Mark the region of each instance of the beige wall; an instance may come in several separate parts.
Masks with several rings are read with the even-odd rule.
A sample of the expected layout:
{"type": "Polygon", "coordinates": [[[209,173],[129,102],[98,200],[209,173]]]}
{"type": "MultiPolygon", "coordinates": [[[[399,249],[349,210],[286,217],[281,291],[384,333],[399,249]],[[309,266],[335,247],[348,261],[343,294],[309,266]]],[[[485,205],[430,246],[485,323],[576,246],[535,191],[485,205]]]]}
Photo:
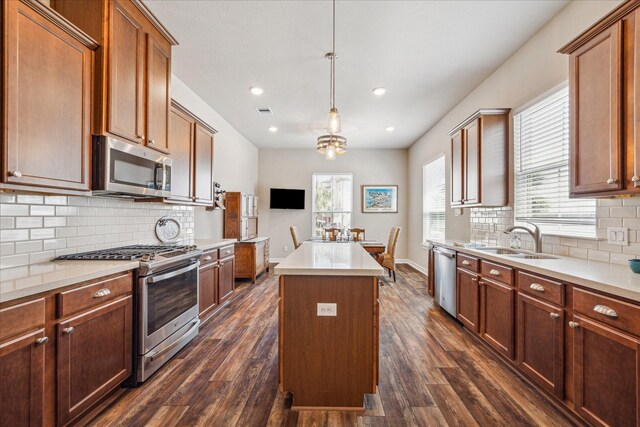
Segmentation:
{"type": "MultiPolygon", "coordinates": [[[[568,61],[567,56],[556,53],[558,49],[596,21],[621,2],[617,1],[575,1],[570,3],[502,65],[496,71],[450,111],[432,128],[410,147],[408,161],[410,195],[409,200],[409,228],[408,257],[421,266],[426,267],[426,253],[422,245],[422,182],[422,165],[442,153],[446,153],[447,171],[447,200],[449,200],[450,146],[447,132],[479,108],[503,107],[518,108],[567,80],[568,76],[568,61]]],[[[465,210],[463,215],[458,217],[454,216],[453,210],[447,207],[446,224],[446,238],[469,241],[470,212],[465,210]]],[[[511,146],[513,137],[511,128],[511,146]]]]}
{"type": "Polygon", "coordinates": [[[407,150],[352,150],[333,161],[327,161],[313,149],[297,150],[269,150],[261,149],[259,156],[259,186],[258,190],[260,215],[259,224],[259,235],[271,237],[270,258],[284,258],[292,251],[292,243],[289,230],[290,225],[297,226],[303,240],[311,238],[312,210],[311,193],[312,173],[353,173],[354,194],[352,224],[366,229],[366,240],[378,240],[386,242],[391,226],[398,225],[403,228],[398,244],[396,258],[406,258],[408,237],[407,228],[407,215],[408,197],[406,165],[407,161],[407,150]],[[361,213],[361,201],[360,186],[365,184],[384,185],[399,185],[398,213],[366,214],[361,213]],[[305,189],[305,210],[269,210],[269,189],[273,188],[294,188],[305,189]],[[284,252],[284,246],[288,246],[289,252],[284,252]]]}
{"type": "MultiPolygon", "coordinates": [[[[253,193],[257,190],[258,170],[258,149],[234,128],[201,98],[174,75],[172,79],[172,97],[178,102],[197,116],[217,130],[214,146],[214,180],[222,184],[222,189],[229,191],[239,191],[253,193]]],[[[218,239],[223,237],[223,218],[222,211],[207,212],[204,208],[195,208],[195,237],[218,239]]]]}

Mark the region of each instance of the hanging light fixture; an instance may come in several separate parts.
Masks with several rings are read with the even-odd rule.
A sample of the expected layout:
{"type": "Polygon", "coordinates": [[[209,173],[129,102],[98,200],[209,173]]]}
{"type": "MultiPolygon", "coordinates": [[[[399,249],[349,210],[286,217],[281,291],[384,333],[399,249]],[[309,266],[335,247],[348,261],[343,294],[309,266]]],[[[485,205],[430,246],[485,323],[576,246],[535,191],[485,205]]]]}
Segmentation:
{"type": "Polygon", "coordinates": [[[320,136],[317,141],[317,151],[321,154],[325,154],[327,160],[334,160],[336,155],[345,153],[347,149],[347,142],[345,138],[336,134],[341,133],[341,120],[339,112],[335,105],[335,82],[336,78],[335,67],[336,56],[335,41],[335,0],[333,0],[333,15],[332,38],[332,52],[327,53],[325,57],[331,60],[330,83],[330,103],[331,105],[328,117],[327,135],[320,136]]]}

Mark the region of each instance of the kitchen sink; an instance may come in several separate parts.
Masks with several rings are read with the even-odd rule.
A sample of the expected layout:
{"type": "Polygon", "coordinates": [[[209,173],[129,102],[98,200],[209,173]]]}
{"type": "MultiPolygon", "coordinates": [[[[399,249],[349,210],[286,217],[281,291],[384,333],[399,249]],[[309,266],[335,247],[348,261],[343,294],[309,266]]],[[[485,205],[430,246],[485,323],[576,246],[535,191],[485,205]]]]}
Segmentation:
{"type": "Polygon", "coordinates": [[[503,248],[489,247],[478,247],[480,248],[475,248],[475,249],[490,253],[502,255],[512,255],[521,254],[523,253],[515,250],[503,248]]]}
{"type": "Polygon", "coordinates": [[[475,249],[489,253],[493,254],[502,255],[506,255],[510,257],[525,259],[559,259],[556,257],[547,255],[539,254],[533,254],[511,249],[507,248],[493,247],[479,247],[475,249]]]}
{"type": "Polygon", "coordinates": [[[557,257],[546,255],[536,254],[532,254],[514,253],[516,254],[508,255],[515,258],[530,259],[558,259],[557,257]]]}

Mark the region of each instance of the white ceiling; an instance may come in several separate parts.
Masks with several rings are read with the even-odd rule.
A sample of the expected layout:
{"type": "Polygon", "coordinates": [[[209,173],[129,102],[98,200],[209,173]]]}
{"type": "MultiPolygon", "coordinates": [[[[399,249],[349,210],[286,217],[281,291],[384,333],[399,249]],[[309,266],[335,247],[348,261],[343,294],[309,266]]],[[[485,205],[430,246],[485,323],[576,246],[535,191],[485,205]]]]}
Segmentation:
{"type": "MultiPolygon", "coordinates": [[[[343,133],[350,148],[404,148],[412,144],[521,46],[532,35],[565,6],[567,1],[359,1],[337,0],[337,86],[336,103],[343,120],[343,133]],[[371,89],[384,86],[388,92],[382,97],[372,96],[371,89]],[[392,134],[383,129],[388,126],[396,127],[392,134]]],[[[173,72],[249,140],[261,148],[314,148],[317,136],[323,134],[329,107],[329,61],[323,56],[331,50],[331,1],[215,1],[145,0],[149,7],[181,43],[173,51],[173,72]],[[269,106],[275,113],[271,116],[259,116],[254,106],[269,106]],[[257,97],[248,92],[251,86],[263,87],[264,93],[257,97]],[[278,126],[278,133],[268,132],[269,126],[278,126]]]]}

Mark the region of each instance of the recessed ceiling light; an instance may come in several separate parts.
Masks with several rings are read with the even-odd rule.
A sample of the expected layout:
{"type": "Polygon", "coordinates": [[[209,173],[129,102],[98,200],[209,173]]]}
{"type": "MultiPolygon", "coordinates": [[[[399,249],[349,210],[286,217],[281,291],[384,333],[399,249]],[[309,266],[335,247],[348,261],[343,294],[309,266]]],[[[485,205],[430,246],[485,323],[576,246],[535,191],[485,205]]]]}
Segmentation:
{"type": "Polygon", "coordinates": [[[271,132],[275,132],[279,129],[275,126],[272,126],[267,129],[271,132]]]}
{"type": "Polygon", "coordinates": [[[263,93],[263,89],[259,87],[250,87],[250,92],[255,95],[257,96],[262,94],[263,93]]]}
{"type": "Polygon", "coordinates": [[[392,126],[388,126],[390,127],[386,127],[385,130],[388,132],[392,132],[396,129],[392,126]]]}
{"type": "Polygon", "coordinates": [[[386,89],[382,87],[377,87],[379,88],[374,88],[372,91],[374,95],[379,96],[383,95],[386,91],[386,89]]]}

